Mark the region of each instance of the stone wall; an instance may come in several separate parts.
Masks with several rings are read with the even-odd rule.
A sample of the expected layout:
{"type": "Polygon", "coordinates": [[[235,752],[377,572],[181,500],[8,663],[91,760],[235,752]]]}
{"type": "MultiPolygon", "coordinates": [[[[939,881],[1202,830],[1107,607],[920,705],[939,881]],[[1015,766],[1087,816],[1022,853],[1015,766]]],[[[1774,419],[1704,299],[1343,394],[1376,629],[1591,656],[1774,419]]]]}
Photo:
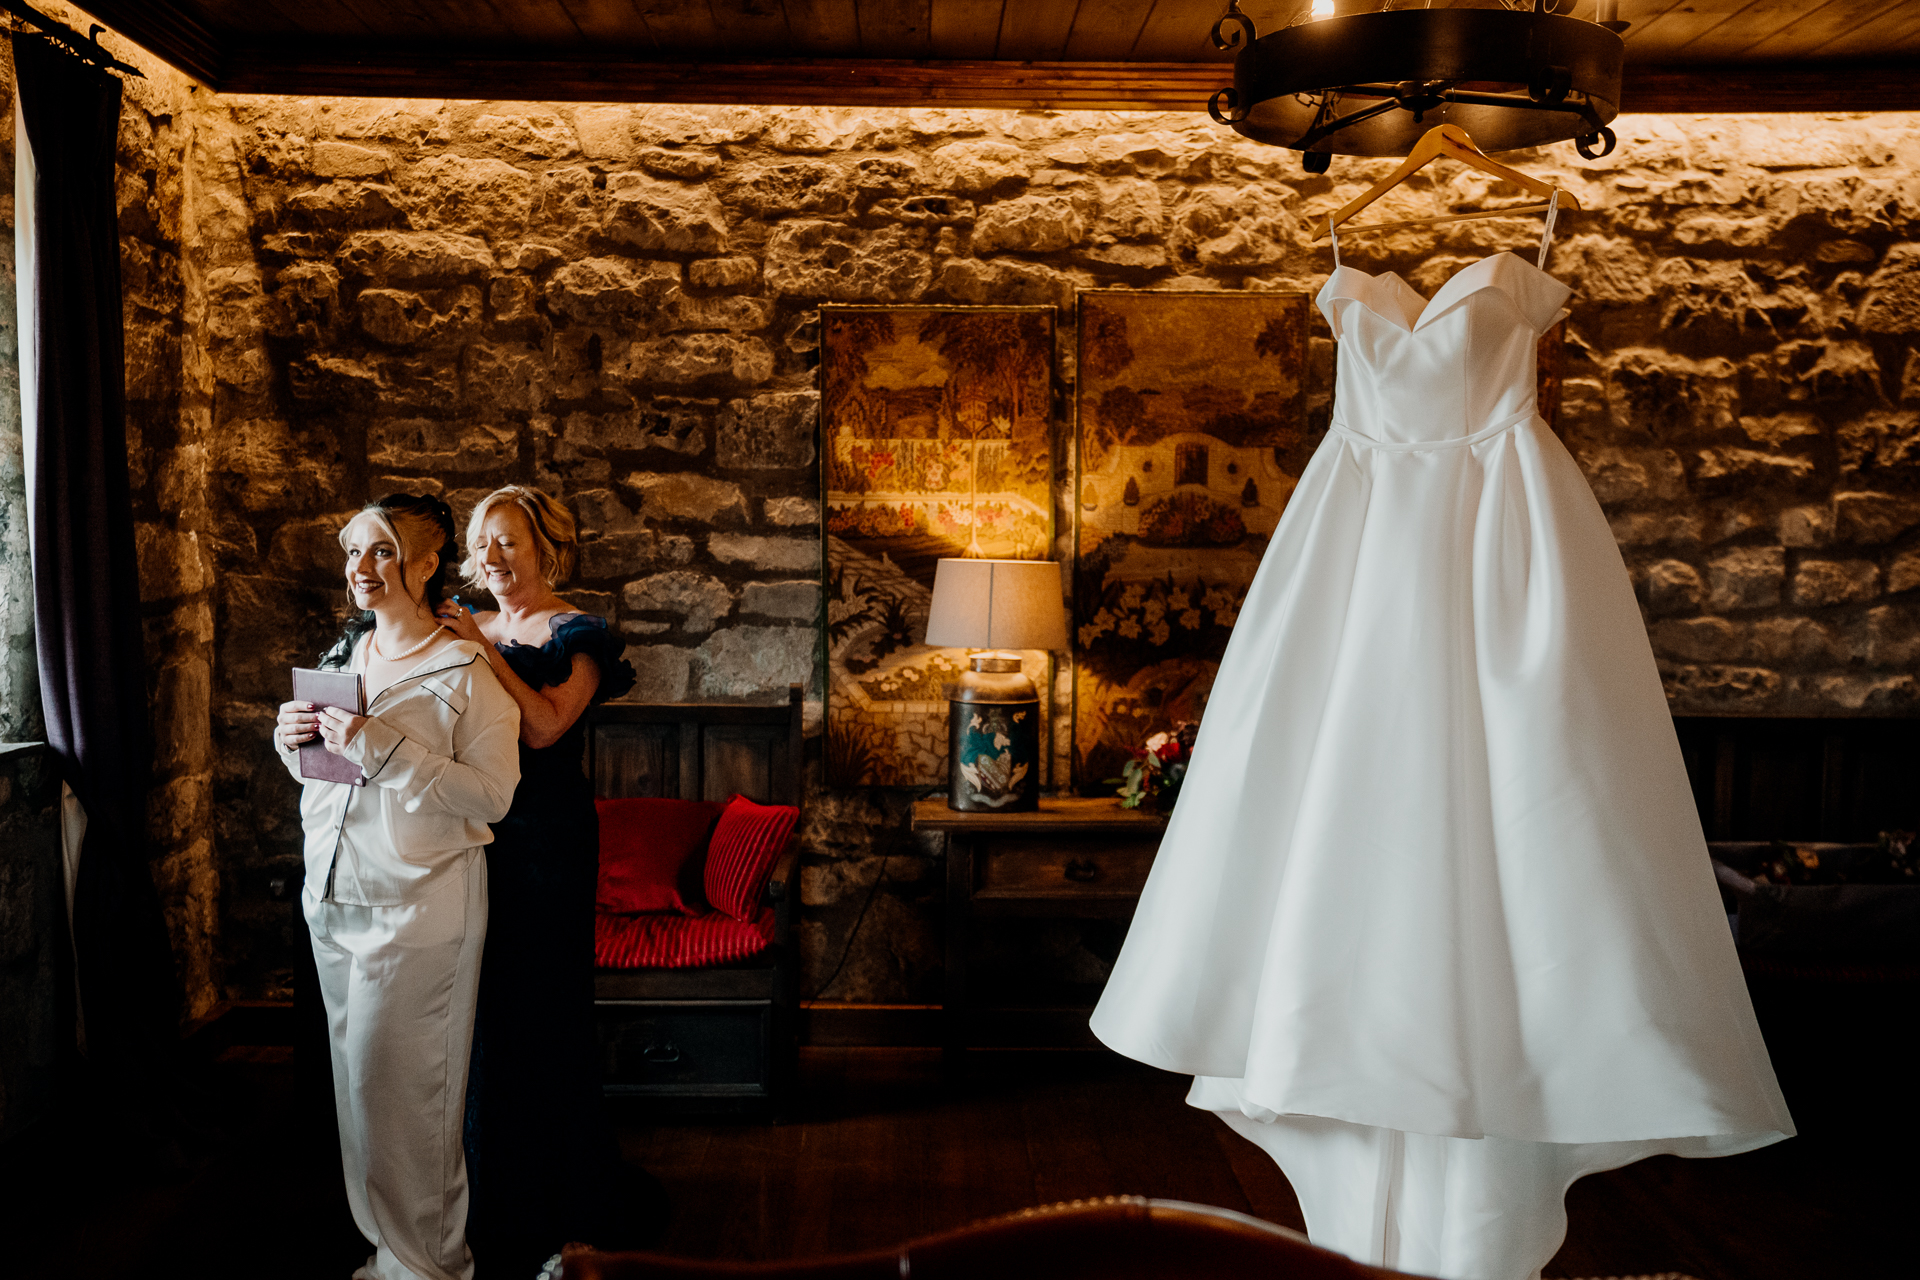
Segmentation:
{"type": "MultiPolygon", "coordinates": [[[[181,218],[190,184],[186,163],[193,128],[195,88],[183,75],[109,33],[108,46],[144,71],[144,78],[126,77],[119,135],[117,185],[126,329],[129,462],[140,567],[140,599],[126,603],[142,613],[156,759],[148,816],[154,876],[166,911],[189,1018],[204,1013],[222,996],[216,956],[220,889],[211,822],[212,576],[201,532],[206,516],[206,447],[210,386],[204,374],[193,226],[181,218]]],[[[0,306],[0,531],[0,637],[7,649],[0,671],[0,738],[40,736],[20,450],[16,320],[13,290],[13,142],[11,45],[3,47],[6,111],[0,120],[4,221],[0,234],[6,296],[0,306]]],[[[90,19],[72,7],[44,3],[40,9],[84,32],[90,19]]]]}
{"type": "MultiPolygon", "coordinates": [[[[163,776],[154,817],[177,943],[196,998],[283,994],[297,934],[271,887],[299,871],[294,789],[266,745],[288,666],[311,659],[340,621],[337,527],[365,498],[399,488],[443,492],[458,508],[503,481],[540,483],[576,507],[587,539],[573,601],[615,619],[650,699],[770,693],[806,680],[817,734],[818,477],[815,447],[816,308],[821,302],[1057,304],[1063,385],[1073,384],[1073,293],[1087,287],[1316,290],[1330,264],[1303,229],[1382,170],[1341,160],[1330,177],[1304,176],[1293,155],[1244,143],[1195,115],[715,108],[211,97],[162,74],[132,99],[122,161],[141,542],[163,776]]],[[[1565,218],[1551,267],[1575,286],[1561,428],[1615,524],[1677,712],[1824,715],[1913,713],[1920,584],[1920,116],[1625,118],[1615,157],[1582,163],[1565,146],[1515,161],[1562,178],[1589,211],[1565,218]]],[[[803,884],[804,991],[847,1000],[938,1001],[938,858],[906,830],[907,793],[830,791],[812,787],[803,884]]],[[[1352,264],[1400,271],[1426,293],[1468,259],[1538,235],[1530,218],[1349,243],[1352,264]]],[[[1021,945],[1066,979],[1099,977],[1114,931],[1040,925],[1021,945]]],[[[1382,217],[1482,201],[1485,179],[1446,170],[1389,198],[1382,217]]],[[[1325,424],[1333,352],[1323,329],[1313,344],[1310,421],[1325,424]]],[[[1061,502],[1059,554],[1068,554],[1072,507],[1061,502]]]]}
{"type": "MultiPolygon", "coordinates": [[[[1084,287],[1315,290],[1330,263],[1302,231],[1381,168],[1342,161],[1331,178],[1306,177],[1291,154],[1245,144],[1193,115],[806,110],[234,98],[203,117],[206,210],[214,395],[211,546],[220,570],[216,704],[230,989],[260,991],[270,946],[251,953],[261,877],[293,868],[292,789],[265,757],[265,724],[289,666],[325,641],[339,603],[334,530],[369,493],[431,487],[461,504],[508,479],[549,486],[578,509],[588,536],[575,602],[616,619],[650,698],[745,694],[816,680],[813,633],[819,538],[814,433],[815,308],[820,302],[1051,303],[1061,307],[1063,379],[1071,386],[1073,295],[1084,287]]],[[[1518,161],[1564,180],[1590,211],[1564,219],[1553,269],[1576,285],[1562,430],[1615,522],[1677,711],[1825,715],[1906,713],[1913,709],[1920,514],[1920,243],[1920,118],[1628,118],[1615,157],[1579,163],[1565,147],[1518,161]]],[[[938,1000],[936,864],[904,828],[905,794],[815,792],[803,891],[807,991],[850,1000],[938,1000]],[[849,927],[864,912],[858,941],[840,967],[849,927]]],[[[1397,269],[1428,293],[1465,260],[1537,235],[1535,219],[1352,242],[1350,262],[1397,269]]],[[[1483,199],[1482,178],[1446,170],[1389,200],[1382,217],[1483,199]]],[[[1096,973],[1113,939],[1065,927],[1041,941],[1063,970],[1096,973]]],[[[1323,331],[1314,347],[1313,422],[1325,422],[1332,351],[1323,331]]]]}

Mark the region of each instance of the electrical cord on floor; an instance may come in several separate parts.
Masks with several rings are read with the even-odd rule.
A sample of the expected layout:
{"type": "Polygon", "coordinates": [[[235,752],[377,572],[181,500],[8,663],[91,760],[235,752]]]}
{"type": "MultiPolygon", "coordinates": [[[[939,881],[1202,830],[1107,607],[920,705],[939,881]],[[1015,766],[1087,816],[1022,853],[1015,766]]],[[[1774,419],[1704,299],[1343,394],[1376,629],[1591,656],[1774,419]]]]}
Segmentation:
{"type": "Polygon", "coordinates": [[[852,947],[880,886],[887,879],[890,855],[883,855],[881,867],[852,926],[840,957],[833,971],[811,999],[818,1000],[823,997],[840,975],[850,955],[852,947]]]}

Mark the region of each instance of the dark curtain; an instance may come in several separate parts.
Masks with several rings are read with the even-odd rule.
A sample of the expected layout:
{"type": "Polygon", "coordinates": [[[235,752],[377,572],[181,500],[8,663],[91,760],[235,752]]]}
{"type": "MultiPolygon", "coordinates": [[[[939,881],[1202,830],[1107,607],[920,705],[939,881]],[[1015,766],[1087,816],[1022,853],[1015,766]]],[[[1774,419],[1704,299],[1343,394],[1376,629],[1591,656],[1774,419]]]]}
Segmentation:
{"type": "Polygon", "coordinates": [[[34,517],[33,573],[39,672],[48,740],[88,817],[73,904],[75,959],[88,1064],[128,1102],[148,1092],[177,1035],[180,995],[164,920],[150,870],[144,814],[151,759],[138,581],[127,456],[122,299],[115,187],[122,82],[35,37],[14,37],[17,96],[38,177],[34,198],[36,292],[32,304],[38,408],[25,430],[33,433],[38,463],[30,482],[34,517]]]}

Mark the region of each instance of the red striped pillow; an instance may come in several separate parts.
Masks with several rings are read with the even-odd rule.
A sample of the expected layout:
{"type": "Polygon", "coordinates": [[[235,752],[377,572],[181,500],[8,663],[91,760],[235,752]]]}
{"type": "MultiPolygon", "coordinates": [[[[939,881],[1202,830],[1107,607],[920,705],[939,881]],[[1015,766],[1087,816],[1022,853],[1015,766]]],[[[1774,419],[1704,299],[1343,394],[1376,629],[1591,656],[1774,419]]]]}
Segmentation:
{"type": "Polygon", "coordinates": [[[710,838],[704,876],[706,900],[715,908],[741,921],[751,922],[759,916],[764,886],[798,819],[798,808],[780,805],[764,806],[736,794],[721,814],[710,838]]]}

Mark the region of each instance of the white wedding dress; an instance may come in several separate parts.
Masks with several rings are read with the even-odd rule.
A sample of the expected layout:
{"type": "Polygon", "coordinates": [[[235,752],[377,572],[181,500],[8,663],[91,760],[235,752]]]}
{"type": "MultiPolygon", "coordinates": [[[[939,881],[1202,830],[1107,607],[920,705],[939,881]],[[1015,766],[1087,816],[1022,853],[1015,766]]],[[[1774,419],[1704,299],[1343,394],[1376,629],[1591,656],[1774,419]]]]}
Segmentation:
{"type": "Polygon", "coordinates": [[[1428,302],[1398,277],[1337,267],[1318,297],[1339,351],[1334,423],[1289,500],[1223,657],[1180,799],[1091,1028],[1121,1054],[1196,1078],[1189,1099],[1269,1151],[1297,1190],[1312,1239],[1365,1262],[1462,1280],[1526,1280],[1553,1256],[1565,1233],[1564,1191],[1577,1177],[1660,1153],[1723,1156],[1793,1134],[1744,986],[1646,632],[1614,538],[1576,463],[1535,413],[1536,339],[1560,317],[1570,290],[1521,258],[1504,252],[1464,267],[1428,302]]]}

